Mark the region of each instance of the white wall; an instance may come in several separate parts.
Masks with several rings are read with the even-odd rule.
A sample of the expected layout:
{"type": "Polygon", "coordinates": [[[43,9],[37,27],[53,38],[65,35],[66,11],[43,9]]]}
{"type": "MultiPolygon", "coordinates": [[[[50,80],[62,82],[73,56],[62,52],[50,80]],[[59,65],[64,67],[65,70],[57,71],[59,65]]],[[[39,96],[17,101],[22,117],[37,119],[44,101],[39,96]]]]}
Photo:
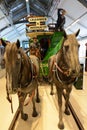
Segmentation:
{"type": "Polygon", "coordinates": [[[87,89],[87,79],[86,81],[87,77],[87,72],[85,72],[85,62],[86,52],[86,48],[85,44],[87,43],[87,39],[79,41],[80,45],[79,52],[79,59],[81,64],[84,64],[83,77],[83,89],[87,89]]]}
{"type": "Polygon", "coordinates": [[[24,34],[14,38],[14,39],[11,40],[11,42],[16,42],[18,38],[20,41],[24,40],[28,40],[28,36],[27,38],[26,33],[24,33],[24,34]]]}
{"type": "Polygon", "coordinates": [[[85,40],[83,40],[79,41],[80,45],[79,52],[79,57],[80,63],[85,64],[85,60],[86,52],[86,48],[85,44],[87,43],[87,39],[85,40]]]}

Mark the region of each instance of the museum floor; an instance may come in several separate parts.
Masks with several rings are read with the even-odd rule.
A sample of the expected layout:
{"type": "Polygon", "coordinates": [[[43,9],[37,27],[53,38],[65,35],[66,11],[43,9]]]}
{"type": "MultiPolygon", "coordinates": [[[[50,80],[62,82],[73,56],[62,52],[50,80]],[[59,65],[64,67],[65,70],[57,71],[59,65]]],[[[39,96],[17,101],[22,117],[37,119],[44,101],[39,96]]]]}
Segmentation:
{"type": "MultiPolygon", "coordinates": [[[[57,128],[58,122],[58,108],[56,96],[56,90],[54,96],[52,96],[48,93],[50,93],[50,87],[47,85],[42,85],[39,87],[40,93],[41,103],[37,104],[38,117],[34,118],[33,118],[31,114],[32,114],[32,103],[31,103],[23,109],[28,113],[29,118],[26,122],[22,120],[21,119],[19,114],[19,116],[14,129],[17,130],[54,130],[58,130],[58,126],[57,128]]],[[[3,130],[9,130],[9,127],[14,116],[18,106],[18,102],[17,95],[13,95],[12,97],[13,103],[13,113],[11,113],[11,107],[7,100],[6,99],[5,83],[6,84],[5,78],[3,75],[0,79],[0,129],[3,130]]],[[[70,97],[70,101],[73,105],[77,114],[81,121],[84,126],[85,130],[87,130],[87,95],[87,73],[85,73],[84,80],[84,84],[83,82],[84,88],[83,90],[76,90],[73,86],[72,92],[70,97]]],[[[72,116],[66,116],[64,113],[64,119],[65,129],[63,130],[78,130],[78,129],[74,122],[72,118],[72,116]]],[[[64,110],[64,101],[63,103],[63,112],[64,110]]]]}

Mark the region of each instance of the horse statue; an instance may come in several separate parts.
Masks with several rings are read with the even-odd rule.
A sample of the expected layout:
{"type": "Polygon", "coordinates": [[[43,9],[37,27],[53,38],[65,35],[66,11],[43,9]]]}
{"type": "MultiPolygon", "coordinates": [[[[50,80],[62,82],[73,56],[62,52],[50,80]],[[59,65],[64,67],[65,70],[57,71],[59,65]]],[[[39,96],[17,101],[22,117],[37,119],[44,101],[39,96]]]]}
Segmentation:
{"type": "Polygon", "coordinates": [[[57,92],[58,99],[59,111],[59,121],[58,126],[60,129],[64,129],[63,117],[62,112],[62,96],[65,91],[66,98],[65,103],[65,114],[70,115],[69,109],[68,106],[69,101],[70,93],[72,89],[72,85],[73,83],[79,75],[80,70],[81,68],[80,66],[78,52],[79,44],[76,38],[76,35],[77,37],[80,31],[79,29],[76,33],[67,35],[68,34],[65,34],[63,43],[62,44],[61,48],[57,53],[57,54],[50,57],[48,62],[49,74],[49,81],[51,85],[51,94],[53,94],[53,83],[55,84],[57,92]]]}
{"type": "Polygon", "coordinates": [[[5,52],[4,56],[5,60],[6,76],[6,82],[7,98],[10,102],[11,100],[11,94],[17,93],[19,101],[19,109],[21,113],[21,117],[23,120],[27,120],[28,116],[28,114],[24,113],[23,108],[25,99],[28,93],[31,98],[33,105],[33,111],[32,116],[35,117],[39,114],[37,112],[36,110],[35,101],[35,97],[36,95],[36,101],[39,102],[40,102],[38,88],[38,81],[39,73],[40,69],[39,60],[36,56],[32,56],[31,54],[31,57],[27,56],[26,54],[20,46],[20,42],[18,39],[17,42],[7,44],[1,38],[2,44],[5,48],[5,52]],[[35,95],[35,90],[37,92],[35,95]]]}

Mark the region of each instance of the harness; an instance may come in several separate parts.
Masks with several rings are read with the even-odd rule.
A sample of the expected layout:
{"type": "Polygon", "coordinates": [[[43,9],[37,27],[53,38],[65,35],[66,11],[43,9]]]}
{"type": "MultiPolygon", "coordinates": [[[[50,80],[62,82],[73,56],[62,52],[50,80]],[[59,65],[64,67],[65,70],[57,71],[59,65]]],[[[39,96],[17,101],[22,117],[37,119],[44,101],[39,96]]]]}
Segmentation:
{"type": "MultiPolygon", "coordinates": [[[[30,63],[31,69],[31,81],[26,83],[25,86],[24,84],[22,88],[20,83],[20,88],[18,88],[18,92],[17,93],[19,98],[22,98],[22,95],[23,97],[25,92],[27,95],[29,92],[28,93],[28,89],[33,83],[35,78],[36,80],[37,76],[36,67],[35,65],[30,57],[27,58],[29,59],[28,62],[30,63]],[[24,93],[23,91],[22,90],[24,87],[26,89],[24,93]]],[[[24,106],[28,105],[30,101],[31,101],[35,94],[35,93],[34,89],[33,91],[31,91],[29,95],[29,99],[28,99],[27,103],[24,104],[24,106]]],[[[21,72],[21,74],[22,74],[22,73],[21,72]]],[[[21,79],[20,78],[20,80],[21,80],[21,79]]],[[[25,97],[26,99],[26,96],[25,97]]]]}
{"type": "Polygon", "coordinates": [[[24,88],[28,86],[29,87],[30,87],[34,79],[37,78],[36,67],[33,62],[31,58],[29,57],[28,56],[28,61],[30,65],[31,69],[31,81],[26,82],[23,86],[23,87],[21,85],[21,80],[23,71],[22,66],[23,60],[24,60],[22,56],[21,66],[21,70],[20,68],[21,73],[20,71],[21,75],[19,80],[20,88],[22,88],[24,88]]]}
{"type": "Polygon", "coordinates": [[[59,72],[65,75],[65,76],[69,76],[69,71],[67,70],[68,71],[63,71],[59,66],[57,62],[57,55],[56,55],[53,62],[52,66],[51,71],[55,72],[58,80],[62,83],[63,83],[59,76],[59,73],[57,72],[59,72]],[[55,69],[53,69],[53,67],[55,64],[55,69]]]}
{"type": "Polygon", "coordinates": [[[56,56],[54,60],[53,65],[52,66],[54,65],[54,68],[52,67],[52,70],[54,73],[58,81],[59,80],[61,84],[62,83],[63,84],[64,83],[64,84],[69,84],[75,82],[76,79],[76,77],[72,77],[72,75],[71,76],[68,69],[66,71],[64,71],[60,68],[60,66],[59,66],[57,61],[58,61],[58,58],[57,55],[56,56]],[[60,76],[59,76],[60,73],[63,74],[65,77],[63,77],[64,78],[64,80],[61,80],[60,76]],[[53,70],[53,69],[55,69],[53,70]]]}

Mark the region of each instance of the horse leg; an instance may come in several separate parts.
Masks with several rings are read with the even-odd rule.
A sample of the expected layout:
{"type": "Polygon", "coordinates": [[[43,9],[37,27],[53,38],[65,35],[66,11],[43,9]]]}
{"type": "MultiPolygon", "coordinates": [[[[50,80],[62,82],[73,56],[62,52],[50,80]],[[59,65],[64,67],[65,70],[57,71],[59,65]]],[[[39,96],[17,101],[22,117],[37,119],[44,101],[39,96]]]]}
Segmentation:
{"type": "Polygon", "coordinates": [[[65,113],[66,115],[70,115],[69,106],[68,108],[69,99],[72,88],[72,86],[71,86],[67,89],[66,90],[65,99],[66,97],[65,102],[65,113]]]}
{"type": "Polygon", "coordinates": [[[50,95],[54,95],[53,88],[53,70],[52,72],[54,63],[53,58],[52,59],[50,58],[48,62],[48,66],[49,70],[48,79],[50,85],[51,83],[51,90],[50,95]]]}
{"type": "Polygon", "coordinates": [[[8,97],[6,97],[9,102],[11,103],[11,99],[8,91],[8,83],[9,85],[8,81],[7,72],[6,74],[6,96],[8,97]]]}
{"type": "Polygon", "coordinates": [[[59,109],[59,121],[58,125],[59,129],[64,129],[64,124],[62,118],[62,94],[63,90],[59,88],[57,88],[58,101],[59,109]]]}
{"type": "Polygon", "coordinates": [[[8,92],[7,82],[6,84],[6,91],[7,97],[6,97],[9,102],[11,103],[11,99],[8,92]]]}
{"type": "MultiPolygon", "coordinates": [[[[37,111],[36,110],[35,101],[35,97],[34,95],[32,99],[33,107],[33,111],[32,116],[35,117],[38,115],[37,111]]],[[[35,96],[35,93],[34,94],[35,96]]]]}
{"type": "Polygon", "coordinates": [[[36,95],[36,102],[39,103],[40,102],[39,93],[38,86],[38,82],[37,84],[36,95]]]}
{"type": "Polygon", "coordinates": [[[50,95],[54,95],[53,88],[53,83],[51,83],[51,90],[50,95]]]}
{"type": "Polygon", "coordinates": [[[21,117],[23,120],[27,120],[28,119],[28,115],[25,113],[23,111],[24,99],[25,101],[26,95],[24,93],[20,92],[18,92],[19,105],[19,109],[21,113],[21,117]]]}

